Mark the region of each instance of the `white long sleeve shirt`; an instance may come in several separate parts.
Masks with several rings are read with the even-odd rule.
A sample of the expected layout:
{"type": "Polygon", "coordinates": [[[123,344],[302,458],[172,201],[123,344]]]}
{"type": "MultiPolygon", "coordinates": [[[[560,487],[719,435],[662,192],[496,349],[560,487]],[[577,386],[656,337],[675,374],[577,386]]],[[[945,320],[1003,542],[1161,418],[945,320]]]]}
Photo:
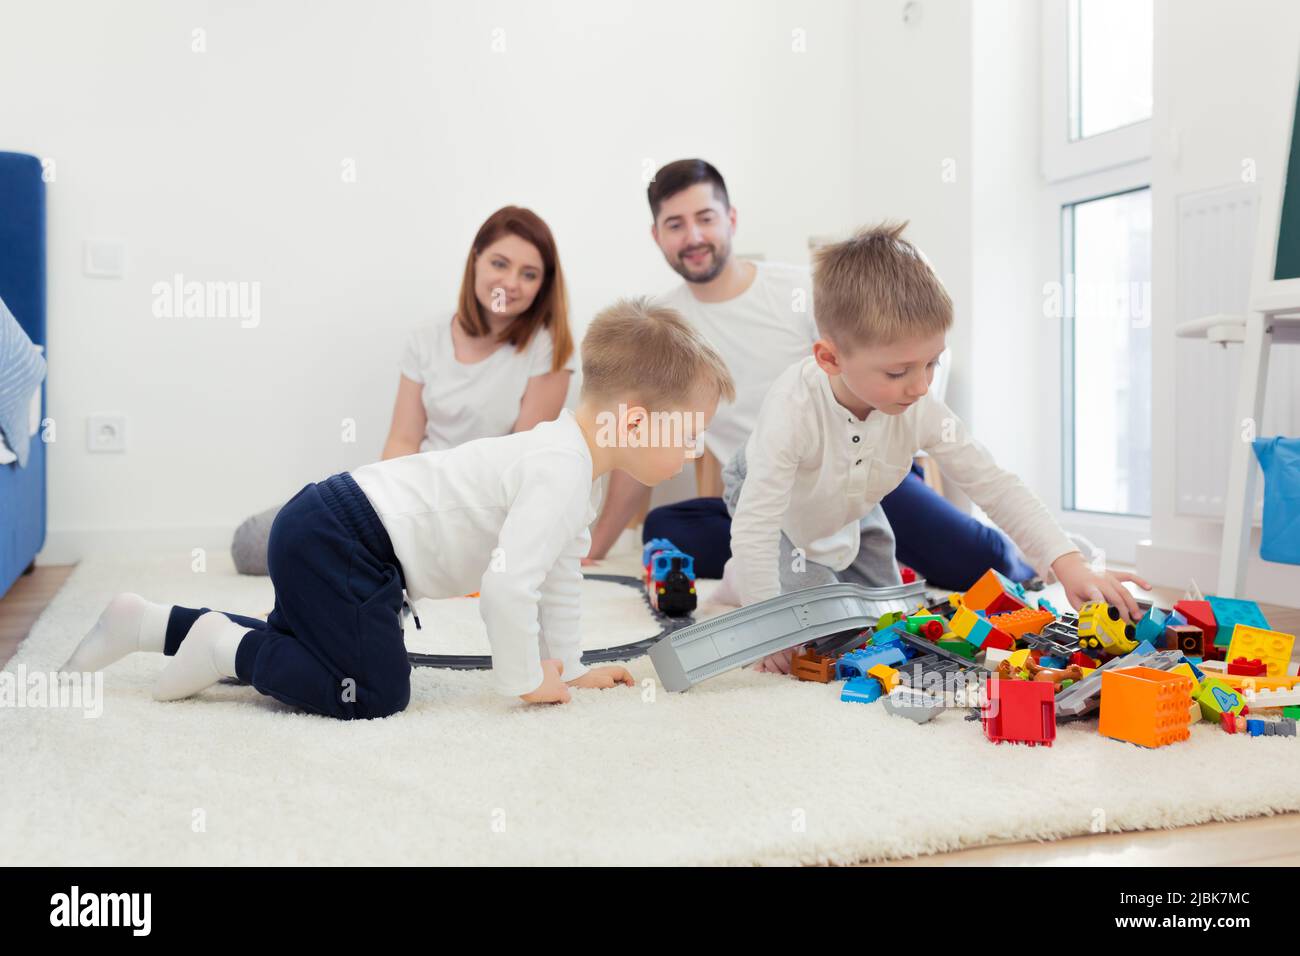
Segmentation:
{"type": "Polygon", "coordinates": [[[1076,549],[1037,496],[1016,476],[1000,468],[983,446],[973,439],[960,419],[942,402],[928,393],[898,416],[874,410],[862,421],[836,401],[827,375],[810,355],[781,373],[766,397],[746,447],[747,472],[731,527],[731,550],[737,562],[739,598],[746,605],[779,595],[779,538],[782,531],[811,560],[841,571],[853,562],[859,547],[859,521],[904,480],[918,449],[934,457],[945,475],[965,491],[1020,547],[1028,561],[1045,580],[1052,580],[1051,562],[1076,549]]]}
{"type": "Polygon", "coordinates": [[[580,562],[590,549],[589,525],[597,515],[601,487],[592,481],[593,462],[585,438],[572,412],[566,408],[555,421],[541,423],[529,431],[475,440],[450,449],[420,453],[367,465],[351,472],[389,534],[411,598],[445,598],[480,591],[480,609],[491,647],[494,677],[501,693],[514,696],[531,692],[543,682],[542,657],[556,657],[563,662],[562,680],[568,681],[584,674],[579,634],[580,562]]]}

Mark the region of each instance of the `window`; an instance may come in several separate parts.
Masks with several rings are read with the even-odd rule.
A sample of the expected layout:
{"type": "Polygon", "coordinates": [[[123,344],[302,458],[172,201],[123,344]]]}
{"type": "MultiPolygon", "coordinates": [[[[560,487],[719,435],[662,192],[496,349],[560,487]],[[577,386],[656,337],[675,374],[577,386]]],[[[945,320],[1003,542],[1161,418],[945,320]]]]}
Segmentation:
{"type": "Polygon", "coordinates": [[[1070,510],[1149,516],[1151,505],[1150,431],[1151,411],[1150,371],[1151,365],[1151,207],[1149,187],[1069,204],[1062,209],[1062,232],[1065,320],[1062,339],[1065,419],[1063,507],[1070,510]]]}
{"type": "Polygon", "coordinates": [[[1070,136],[1071,141],[1094,136],[1150,119],[1152,108],[1153,9],[1151,0],[1069,0],[1069,108],[1070,136]]]}
{"type": "Polygon", "coordinates": [[[1061,521],[1099,545],[1114,560],[1133,561],[1138,541],[1148,532],[1152,498],[1151,449],[1151,143],[1155,17],[1154,0],[1044,0],[1042,27],[1042,172],[1048,185],[1044,193],[1044,223],[1059,235],[1059,244],[1045,250],[1045,264],[1060,295],[1049,363],[1061,369],[1059,480],[1061,521]]]}

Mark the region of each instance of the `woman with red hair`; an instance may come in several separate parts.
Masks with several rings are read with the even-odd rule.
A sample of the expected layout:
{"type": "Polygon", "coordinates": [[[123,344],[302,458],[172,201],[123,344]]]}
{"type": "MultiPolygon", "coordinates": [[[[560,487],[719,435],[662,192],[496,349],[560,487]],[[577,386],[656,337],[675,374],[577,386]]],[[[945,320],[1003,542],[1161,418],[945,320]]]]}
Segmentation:
{"type": "MultiPolygon", "coordinates": [[[[567,292],[554,238],[546,222],[526,207],[506,206],[492,214],[480,227],[469,250],[455,312],[421,324],[411,332],[402,356],[397,397],[382,459],[453,447],[470,440],[528,430],[538,423],[555,419],[564,405],[576,356],[568,319],[567,292]]],[[[236,530],[231,552],[238,572],[248,574],[267,574],[267,542],[278,507],[249,518],[236,530]]]]}

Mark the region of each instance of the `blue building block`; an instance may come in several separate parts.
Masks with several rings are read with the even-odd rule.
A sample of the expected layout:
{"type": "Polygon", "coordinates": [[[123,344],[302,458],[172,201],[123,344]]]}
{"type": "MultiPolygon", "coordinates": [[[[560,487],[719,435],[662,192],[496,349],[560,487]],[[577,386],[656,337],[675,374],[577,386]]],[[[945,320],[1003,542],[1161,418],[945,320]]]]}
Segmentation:
{"type": "Polygon", "coordinates": [[[1215,645],[1225,647],[1229,645],[1235,625],[1239,623],[1268,630],[1272,629],[1257,604],[1253,601],[1213,596],[1208,596],[1207,600],[1214,615],[1216,624],[1215,645]]]}
{"type": "Polygon", "coordinates": [[[851,651],[841,656],[835,663],[835,679],[842,680],[865,677],[870,668],[879,664],[892,665],[901,663],[906,659],[903,650],[896,646],[877,647],[873,646],[866,649],[851,651]]]}
{"type": "Polygon", "coordinates": [[[1168,626],[1169,612],[1153,605],[1146,613],[1136,627],[1135,637],[1140,642],[1144,641],[1153,644],[1159,640],[1168,626]]]}
{"type": "Polygon", "coordinates": [[[1165,627],[1184,626],[1188,624],[1187,620],[1182,614],[1175,610],[1170,610],[1167,622],[1165,627]]]}
{"type": "Polygon", "coordinates": [[[846,702],[873,703],[883,695],[883,686],[874,678],[857,677],[847,681],[841,692],[841,701],[846,702]]]}
{"type": "Polygon", "coordinates": [[[1137,646],[1129,653],[1136,656],[1146,656],[1155,653],[1156,649],[1149,641],[1144,640],[1139,642],[1137,646]]]}
{"type": "Polygon", "coordinates": [[[1056,608],[1044,597],[1039,597],[1037,604],[1038,609],[1042,610],[1046,610],[1053,614],[1054,616],[1059,617],[1060,615],[1056,608]]]}
{"type": "Polygon", "coordinates": [[[872,645],[878,647],[898,644],[901,640],[900,634],[906,633],[905,627],[901,622],[897,622],[882,630],[876,631],[872,639],[872,645]]]}
{"type": "Polygon", "coordinates": [[[1247,730],[1250,736],[1254,737],[1264,735],[1264,723],[1263,719],[1247,718],[1247,730]]]}

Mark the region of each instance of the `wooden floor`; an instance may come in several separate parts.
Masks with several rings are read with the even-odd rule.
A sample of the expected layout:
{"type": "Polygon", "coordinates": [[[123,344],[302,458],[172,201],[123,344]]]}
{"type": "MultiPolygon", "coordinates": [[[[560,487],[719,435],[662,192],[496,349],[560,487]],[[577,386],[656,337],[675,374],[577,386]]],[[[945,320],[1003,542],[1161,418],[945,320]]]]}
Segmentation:
{"type": "Polygon", "coordinates": [[[0,669],[4,666],[14,654],[22,640],[27,636],[32,626],[74,569],[75,565],[60,566],[39,566],[31,573],[20,576],[6,595],[0,598],[0,669]]]}
{"type": "MultiPolygon", "coordinates": [[[[1054,842],[1005,844],[876,865],[890,866],[941,865],[974,866],[1013,865],[1054,865],[1077,866],[1100,865],[1195,866],[1202,869],[1220,866],[1300,865],[1300,814],[1286,814],[1230,823],[1214,823],[1172,830],[1083,836],[1054,842]]],[[[72,571],[74,566],[42,566],[19,579],[7,595],[0,599],[0,668],[5,664],[72,571]]],[[[1261,606],[1273,627],[1292,634],[1300,630],[1300,610],[1265,605],[1261,606]]],[[[1154,598],[1166,608],[1182,595],[1157,588],[1154,598]]]]}

